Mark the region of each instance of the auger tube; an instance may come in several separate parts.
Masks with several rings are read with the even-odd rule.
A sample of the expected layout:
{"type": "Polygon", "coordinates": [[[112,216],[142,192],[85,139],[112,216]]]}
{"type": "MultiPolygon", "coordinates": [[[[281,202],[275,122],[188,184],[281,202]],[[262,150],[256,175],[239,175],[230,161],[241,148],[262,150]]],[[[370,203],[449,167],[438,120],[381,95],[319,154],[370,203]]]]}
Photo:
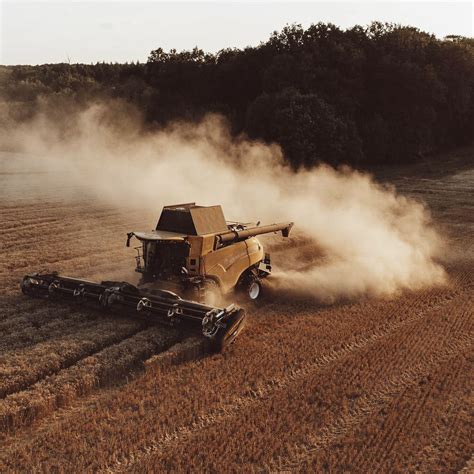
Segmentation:
{"type": "Polygon", "coordinates": [[[238,241],[251,237],[263,234],[271,233],[275,233],[281,231],[283,237],[288,237],[292,227],[294,226],[293,222],[288,223],[280,223],[262,226],[256,226],[239,230],[232,230],[217,235],[216,238],[219,243],[226,243],[238,241]]]}

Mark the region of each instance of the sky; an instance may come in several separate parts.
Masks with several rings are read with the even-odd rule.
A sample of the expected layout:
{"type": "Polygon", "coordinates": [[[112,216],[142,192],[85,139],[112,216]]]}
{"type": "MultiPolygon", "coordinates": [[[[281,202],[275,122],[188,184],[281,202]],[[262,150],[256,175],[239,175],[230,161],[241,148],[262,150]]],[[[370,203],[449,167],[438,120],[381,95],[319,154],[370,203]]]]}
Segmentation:
{"type": "Polygon", "coordinates": [[[473,1],[434,1],[430,0],[412,1],[321,1],[291,2],[253,1],[239,2],[222,0],[218,2],[184,1],[167,2],[159,1],[90,1],[66,0],[46,1],[0,0],[0,65],[39,64],[65,62],[78,63],[146,61],[150,51],[157,48],[183,50],[197,46],[206,51],[215,52],[222,48],[254,46],[267,39],[273,31],[282,29],[286,24],[299,23],[305,27],[320,21],[333,23],[343,28],[351,27],[356,24],[366,25],[375,20],[415,26],[440,38],[450,34],[473,37],[473,1]]]}

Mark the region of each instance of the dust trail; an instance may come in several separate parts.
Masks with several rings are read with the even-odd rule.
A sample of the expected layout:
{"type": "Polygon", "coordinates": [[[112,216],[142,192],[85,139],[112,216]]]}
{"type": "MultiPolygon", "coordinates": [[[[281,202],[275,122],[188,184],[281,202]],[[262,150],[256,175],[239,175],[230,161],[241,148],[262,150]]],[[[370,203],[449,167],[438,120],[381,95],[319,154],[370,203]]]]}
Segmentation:
{"type": "MultiPolygon", "coordinates": [[[[444,243],[433,227],[427,209],[420,203],[397,194],[394,189],[378,184],[368,175],[345,168],[338,170],[322,165],[310,171],[294,172],[285,164],[280,147],[232,136],[224,119],[212,114],[197,124],[175,123],[158,130],[146,129],[135,111],[122,104],[94,104],[61,119],[59,114],[39,113],[27,122],[4,125],[0,134],[0,148],[23,152],[28,156],[15,165],[26,170],[34,168],[36,186],[29,189],[30,196],[43,187],[57,188],[71,199],[86,196],[124,208],[141,208],[158,212],[163,204],[194,201],[203,204],[222,204],[228,219],[269,222],[293,220],[297,229],[307,235],[325,255],[319,263],[301,262],[302,270],[294,270],[294,264],[280,268],[275,280],[279,287],[311,295],[324,301],[363,296],[391,296],[404,289],[418,289],[442,283],[445,277],[443,269],[436,261],[444,243]]],[[[7,189],[18,191],[19,181],[7,189]]],[[[1,198],[8,198],[8,191],[4,190],[1,198]]]]}

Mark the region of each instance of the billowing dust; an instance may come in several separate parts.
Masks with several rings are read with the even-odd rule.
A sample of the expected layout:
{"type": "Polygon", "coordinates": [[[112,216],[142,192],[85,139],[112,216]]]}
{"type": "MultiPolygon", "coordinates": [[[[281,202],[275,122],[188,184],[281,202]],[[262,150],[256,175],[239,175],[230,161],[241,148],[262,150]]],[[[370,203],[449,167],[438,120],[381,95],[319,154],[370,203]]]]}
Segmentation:
{"type": "Polygon", "coordinates": [[[222,204],[227,219],[267,223],[295,221],[295,236],[314,243],[288,255],[288,260],[280,262],[272,278],[275,286],[288,291],[310,295],[323,302],[363,296],[391,296],[405,289],[419,289],[443,283],[446,274],[436,261],[444,243],[433,227],[427,209],[420,203],[397,194],[395,189],[376,183],[371,176],[345,168],[336,170],[323,164],[314,169],[295,172],[286,165],[280,147],[231,136],[228,125],[222,117],[210,115],[197,124],[177,123],[158,129],[145,128],[138,113],[123,104],[95,104],[73,113],[63,114],[39,113],[32,119],[18,123],[7,122],[4,116],[0,140],[1,149],[23,152],[22,166],[36,171],[36,186],[29,190],[32,194],[40,187],[58,187],[72,199],[87,196],[98,201],[126,208],[153,210],[157,213],[166,204],[195,201],[203,205],[222,204]]]}

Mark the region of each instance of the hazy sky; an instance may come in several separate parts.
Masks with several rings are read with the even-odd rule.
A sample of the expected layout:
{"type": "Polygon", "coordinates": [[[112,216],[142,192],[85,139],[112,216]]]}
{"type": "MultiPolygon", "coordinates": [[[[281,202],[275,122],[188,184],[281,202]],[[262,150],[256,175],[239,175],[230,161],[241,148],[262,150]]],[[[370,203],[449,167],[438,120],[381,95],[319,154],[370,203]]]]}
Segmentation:
{"type": "Polygon", "coordinates": [[[274,30],[279,30],[287,23],[297,22],[305,26],[321,21],[334,23],[344,28],[357,24],[366,25],[374,20],[413,25],[442,37],[450,33],[473,37],[473,1],[421,1],[323,2],[279,2],[263,1],[233,2],[223,0],[219,2],[95,1],[88,2],[73,0],[42,1],[0,0],[0,64],[39,64],[71,61],[89,63],[103,60],[108,62],[145,61],[150,51],[160,46],[164,48],[189,49],[197,45],[204,50],[214,52],[225,47],[244,47],[265,41],[274,30]]]}

